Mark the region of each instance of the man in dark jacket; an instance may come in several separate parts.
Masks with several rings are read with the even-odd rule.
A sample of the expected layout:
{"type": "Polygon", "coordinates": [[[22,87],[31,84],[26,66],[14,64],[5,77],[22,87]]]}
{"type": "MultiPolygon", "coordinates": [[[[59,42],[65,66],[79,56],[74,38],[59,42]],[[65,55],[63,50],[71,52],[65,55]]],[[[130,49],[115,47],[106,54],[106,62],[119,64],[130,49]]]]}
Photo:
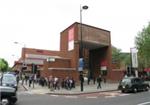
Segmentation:
{"type": "Polygon", "coordinates": [[[101,88],[101,83],[102,79],[100,74],[97,79],[97,83],[98,83],[97,89],[101,88]]]}

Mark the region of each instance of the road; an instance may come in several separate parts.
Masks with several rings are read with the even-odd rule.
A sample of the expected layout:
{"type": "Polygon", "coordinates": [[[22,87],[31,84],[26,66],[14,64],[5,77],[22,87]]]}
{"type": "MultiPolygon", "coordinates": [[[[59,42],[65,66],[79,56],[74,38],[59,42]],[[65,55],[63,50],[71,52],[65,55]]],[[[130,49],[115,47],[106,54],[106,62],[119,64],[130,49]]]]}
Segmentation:
{"type": "Polygon", "coordinates": [[[17,101],[16,105],[150,105],[150,93],[149,91],[147,92],[132,93],[123,94],[118,91],[108,92],[95,93],[91,94],[77,95],[69,96],[71,95],[59,95],[41,94],[34,94],[29,91],[18,91],[18,103],[17,101]]]}

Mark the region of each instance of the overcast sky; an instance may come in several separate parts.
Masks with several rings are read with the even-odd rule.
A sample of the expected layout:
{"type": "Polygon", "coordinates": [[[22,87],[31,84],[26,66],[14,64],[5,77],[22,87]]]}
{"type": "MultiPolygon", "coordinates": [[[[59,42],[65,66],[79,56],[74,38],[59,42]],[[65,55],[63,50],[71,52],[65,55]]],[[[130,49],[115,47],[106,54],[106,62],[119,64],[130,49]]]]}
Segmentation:
{"type": "Polygon", "coordinates": [[[13,61],[18,59],[21,55],[21,48],[25,45],[30,48],[44,49],[51,50],[59,50],[60,32],[62,31],[70,25],[75,22],[80,22],[80,5],[88,5],[90,9],[83,11],[83,23],[93,26],[105,29],[111,31],[111,42],[115,47],[119,48],[124,52],[129,52],[131,47],[134,47],[134,39],[138,32],[142,30],[143,27],[147,25],[150,20],[150,0],[0,0],[0,58],[5,58],[12,67],[13,61]],[[21,44],[14,44],[14,42],[18,42],[21,44]]]}

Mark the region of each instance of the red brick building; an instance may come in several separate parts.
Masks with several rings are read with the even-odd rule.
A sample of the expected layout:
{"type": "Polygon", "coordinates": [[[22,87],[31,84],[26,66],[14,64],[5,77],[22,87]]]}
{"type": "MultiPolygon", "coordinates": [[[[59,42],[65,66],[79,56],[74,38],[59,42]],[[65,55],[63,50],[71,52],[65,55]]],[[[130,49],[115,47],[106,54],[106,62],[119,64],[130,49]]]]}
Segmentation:
{"type": "Polygon", "coordinates": [[[75,22],[75,23],[70,26],[60,33],[60,51],[56,51],[42,50],[38,49],[24,48],[22,51],[22,57],[16,63],[15,61],[14,69],[18,69],[21,68],[23,61],[27,66],[26,72],[27,71],[31,71],[31,64],[33,63],[37,65],[38,65],[38,73],[42,76],[47,77],[51,75],[56,76],[61,78],[65,78],[66,76],[70,76],[74,78],[76,80],[78,80],[79,74],[78,68],[79,64],[79,60],[81,52],[81,44],[82,46],[82,55],[84,59],[84,63],[85,65],[84,70],[83,70],[85,75],[91,78],[97,77],[100,74],[104,76],[109,80],[113,80],[115,75],[111,65],[112,64],[111,49],[111,40],[110,31],[109,31],[95,27],[75,22]]]}

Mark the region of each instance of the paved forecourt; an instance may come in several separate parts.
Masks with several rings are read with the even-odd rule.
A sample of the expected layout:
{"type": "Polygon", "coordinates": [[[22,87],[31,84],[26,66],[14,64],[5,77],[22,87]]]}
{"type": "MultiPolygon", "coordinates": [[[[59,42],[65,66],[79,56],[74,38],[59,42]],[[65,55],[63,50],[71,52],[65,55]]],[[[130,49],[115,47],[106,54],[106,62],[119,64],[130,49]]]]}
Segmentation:
{"type": "Polygon", "coordinates": [[[118,86],[118,83],[102,83],[101,86],[102,84],[102,88],[98,89],[97,88],[97,84],[92,84],[88,85],[86,84],[84,85],[84,89],[82,92],[80,86],[75,86],[77,87],[73,88],[70,90],[65,89],[61,88],[58,90],[57,89],[52,91],[46,86],[43,87],[39,85],[35,84],[34,83],[34,88],[32,84],[30,88],[29,86],[24,84],[23,86],[26,91],[29,91],[36,94],[48,94],[63,95],[75,95],[86,94],[100,92],[110,91],[114,91],[117,90],[118,86]]]}

